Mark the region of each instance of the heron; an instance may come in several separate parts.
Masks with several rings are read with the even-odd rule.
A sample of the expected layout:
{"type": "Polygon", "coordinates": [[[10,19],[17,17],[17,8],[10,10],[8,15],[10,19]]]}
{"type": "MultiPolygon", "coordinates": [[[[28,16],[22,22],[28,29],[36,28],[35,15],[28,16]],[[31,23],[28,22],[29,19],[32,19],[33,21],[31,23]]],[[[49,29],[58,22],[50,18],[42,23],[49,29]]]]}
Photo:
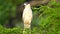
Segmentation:
{"type": "Polygon", "coordinates": [[[24,3],[25,8],[24,8],[22,17],[24,24],[24,28],[31,28],[31,27],[32,15],[33,17],[32,12],[31,5],[27,3],[24,3]]]}

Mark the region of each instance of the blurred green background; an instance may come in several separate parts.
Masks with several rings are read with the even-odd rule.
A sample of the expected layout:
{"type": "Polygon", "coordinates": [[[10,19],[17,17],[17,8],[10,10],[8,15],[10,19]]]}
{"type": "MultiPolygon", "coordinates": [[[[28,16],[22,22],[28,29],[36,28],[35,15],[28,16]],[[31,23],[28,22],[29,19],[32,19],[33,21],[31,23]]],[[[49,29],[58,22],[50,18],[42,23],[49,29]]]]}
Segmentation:
{"type": "MultiPolygon", "coordinates": [[[[38,7],[32,7],[33,13],[32,27],[32,31],[31,29],[32,33],[30,34],[60,34],[60,3],[56,2],[55,0],[51,0],[47,5],[41,5],[37,8],[38,7]]],[[[16,11],[17,5],[21,4],[25,2],[25,0],[0,0],[0,34],[22,34],[22,30],[24,30],[20,27],[8,28],[7,28],[2,25],[6,25],[6,22],[7,24],[10,18],[11,17],[15,18],[16,16],[16,11]]],[[[17,22],[16,21],[16,23],[17,23],[17,22]]]]}

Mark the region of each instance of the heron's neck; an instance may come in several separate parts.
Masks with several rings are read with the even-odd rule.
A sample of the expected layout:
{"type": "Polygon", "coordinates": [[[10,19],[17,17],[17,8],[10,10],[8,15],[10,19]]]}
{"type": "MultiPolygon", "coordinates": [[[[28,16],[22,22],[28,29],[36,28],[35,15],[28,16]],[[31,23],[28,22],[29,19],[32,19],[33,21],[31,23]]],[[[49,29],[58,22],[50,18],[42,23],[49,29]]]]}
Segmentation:
{"type": "Polygon", "coordinates": [[[24,7],[30,9],[32,7],[28,6],[26,6],[24,7]]]}

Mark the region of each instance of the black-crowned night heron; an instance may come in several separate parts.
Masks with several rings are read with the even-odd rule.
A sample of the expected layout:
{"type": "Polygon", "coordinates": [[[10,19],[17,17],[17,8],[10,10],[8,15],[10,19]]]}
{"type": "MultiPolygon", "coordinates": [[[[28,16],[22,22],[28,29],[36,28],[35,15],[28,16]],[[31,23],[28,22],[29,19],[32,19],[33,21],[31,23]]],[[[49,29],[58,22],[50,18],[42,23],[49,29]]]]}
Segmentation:
{"type": "Polygon", "coordinates": [[[32,10],[30,4],[26,3],[24,3],[25,7],[23,11],[23,16],[22,16],[24,24],[24,28],[30,28],[31,27],[32,15],[32,10]]]}

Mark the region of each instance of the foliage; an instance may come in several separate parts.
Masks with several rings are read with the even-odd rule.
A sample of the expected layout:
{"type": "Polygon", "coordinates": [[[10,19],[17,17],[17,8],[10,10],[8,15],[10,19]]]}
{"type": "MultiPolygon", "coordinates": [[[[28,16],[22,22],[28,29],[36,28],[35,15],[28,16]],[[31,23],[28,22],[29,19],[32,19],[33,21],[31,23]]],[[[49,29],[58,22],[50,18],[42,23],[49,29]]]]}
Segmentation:
{"type": "Polygon", "coordinates": [[[11,12],[12,17],[15,17],[16,15],[16,5],[15,7],[12,3],[8,3],[2,0],[0,0],[0,23],[2,24],[7,21],[8,21],[9,18],[7,18],[11,15],[9,13],[11,12]],[[3,3],[2,4],[2,2],[3,2],[3,3]]]}
{"type": "MultiPolygon", "coordinates": [[[[32,27],[31,34],[60,34],[60,3],[56,2],[55,0],[51,0],[48,4],[49,5],[43,5],[45,6],[41,5],[39,8],[33,7],[32,6],[33,14],[32,27]]],[[[14,3],[10,2],[13,0],[9,0],[9,3],[8,0],[4,1],[5,0],[0,0],[0,24],[4,24],[8,19],[10,11],[13,18],[14,17],[16,16],[16,4],[17,4],[21,3],[20,2],[20,0],[18,0],[19,2],[17,3],[17,1],[15,5],[12,4],[14,3]],[[6,3],[6,1],[7,1],[7,2],[6,3]],[[3,2],[3,3],[2,4],[2,2],[3,2]]],[[[19,27],[15,27],[11,29],[12,28],[6,28],[1,25],[0,26],[0,34],[22,34],[23,30],[23,29],[19,27]]]]}

